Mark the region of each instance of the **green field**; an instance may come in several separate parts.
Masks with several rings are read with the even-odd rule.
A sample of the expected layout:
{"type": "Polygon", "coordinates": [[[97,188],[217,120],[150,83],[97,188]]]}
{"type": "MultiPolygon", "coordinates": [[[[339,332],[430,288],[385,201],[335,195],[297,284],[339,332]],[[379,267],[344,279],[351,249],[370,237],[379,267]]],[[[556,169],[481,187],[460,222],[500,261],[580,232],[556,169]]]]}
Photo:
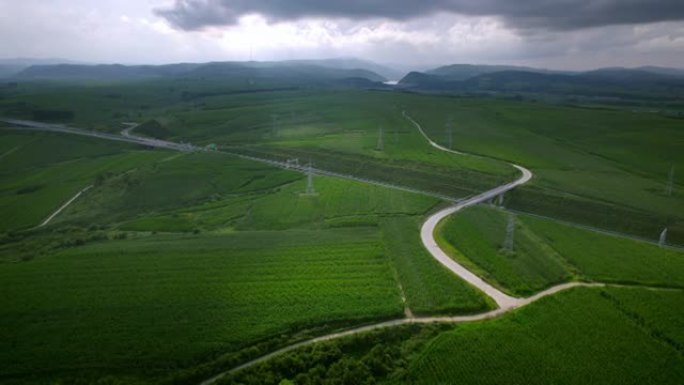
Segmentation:
{"type": "Polygon", "coordinates": [[[159,160],[163,155],[158,152],[141,151],[139,147],[80,137],[66,137],[62,135],[30,134],[7,131],[0,133],[1,144],[0,151],[0,208],[3,214],[0,218],[0,231],[16,230],[36,226],[76,193],[87,186],[95,183],[97,175],[104,173],[121,173],[138,165],[159,160]]]}
{"type": "Polygon", "coordinates": [[[571,280],[583,280],[643,285],[684,287],[684,252],[660,248],[655,245],[640,241],[607,235],[557,222],[525,215],[515,215],[502,210],[485,206],[477,206],[462,211],[441,223],[437,230],[438,242],[455,259],[504,290],[515,295],[527,296],[552,285],[571,280]],[[503,250],[507,224],[510,215],[514,215],[515,226],[513,252],[503,250]]]}
{"type": "Polygon", "coordinates": [[[535,234],[517,223],[513,252],[503,250],[508,218],[501,212],[483,207],[472,207],[446,219],[436,230],[440,245],[457,261],[462,262],[472,270],[477,271],[478,275],[517,295],[528,295],[555,284],[570,280],[572,276],[563,259],[552,247],[539,241],[535,234]]]}
{"type": "Polygon", "coordinates": [[[679,173],[675,172],[673,195],[664,194],[670,168],[684,170],[684,160],[679,149],[682,137],[678,119],[649,112],[642,108],[623,108],[556,106],[540,103],[477,98],[460,98],[407,93],[313,88],[309,89],[270,87],[266,84],[250,85],[226,80],[225,84],[199,80],[191,81],[154,81],[100,84],[20,84],[0,101],[0,112],[9,116],[31,118],[34,109],[64,109],[74,113],[74,125],[118,132],[124,120],[145,123],[141,128],[143,134],[202,144],[214,143],[231,150],[255,152],[273,157],[295,157],[342,172],[348,172],[454,196],[464,196],[511,178],[516,172],[503,163],[474,157],[456,157],[431,148],[420,136],[414,126],[401,116],[404,110],[422,124],[432,140],[448,145],[447,120],[453,120],[453,148],[522,164],[536,172],[534,182],[508,195],[508,204],[516,209],[653,238],[665,227],[670,228],[670,242],[684,244],[684,206],[679,173]],[[378,136],[382,127],[384,148],[378,150],[378,136]]]}
{"type": "Polygon", "coordinates": [[[169,367],[181,367],[245,347],[258,340],[325,324],[339,325],[400,316],[403,311],[398,288],[377,232],[366,228],[321,231],[246,232],[217,236],[160,236],[131,240],[96,243],[25,263],[0,265],[2,287],[1,378],[12,379],[31,378],[31,373],[42,373],[46,379],[55,379],[79,369],[98,368],[104,374],[142,376],[148,373],[163,373],[169,367]]]}
{"type": "Polygon", "coordinates": [[[683,304],[682,292],[650,292],[639,289],[577,289],[542,300],[503,318],[486,322],[459,325],[452,331],[438,336],[409,366],[410,379],[405,383],[439,385],[463,383],[474,384],[588,384],[676,384],[684,381],[684,358],[681,351],[682,342],[680,330],[684,327],[681,318],[676,315],[683,304]],[[641,305],[630,307],[630,302],[617,307],[612,297],[630,297],[635,295],[650,299],[663,306],[650,307],[641,305]]]}
{"type": "Polygon", "coordinates": [[[483,294],[465,283],[452,273],[441,266],[425,249],[421,243],[419,235],[420,227],[420,217],[406,217],[385,219],[380,223],[387,251],[392,258],[406,298],[407,304],[413,313],[418,315],[435,314],[472,313],[479,312],[496,307],[483,294]]]}
{"type": "MultiPolygon", "coordinates": [[[[5,157],[15,156],[17,168],[5,167],[4,180],[42,178],[48,187],[67,177],[94,186],[43,229],[6,233],[0,248],[1,263],[3,324],[0,380],[10,383],[72,382],[79,378],[85,383],[113,376],[117,381],[146,383],[167,380],[176,374],[193,378],[207,362],[221,369],[290,340],[326,330],[382,319],[403,317],[406,304],[418,313],[472,313],[491,307],[481,294],[456,279],[424,253],[414,230],[420,217],[439,202],[433,198],[353,181],[315,176],[316,195],[303,195],[306,183],[304,176],[217,153],[182,154],[165,151],[141,151],[136,146],[113,145],[87,138],[37,134],[12,134],[13,142],[2,142],[10,149],[25,144],[5,157]],[[405,238],[401,248],[394,243],[395,237],[405,238]],[[31,154],[30,140],[40,145],[31,154]],[[74,151],[47,151],[64,148],[74,151]]],[[[16,214],[27,222],[35,218],[19,208],[16,214]]],[[[45,211],[52,212],[62,202],[50,202],[45,211]]],[[[28,203],[32,195],[17,194],[28,203]]]]}
{"type": "Polygon", "coordinates": [[[508,204],[518,209],[655,238],[663,227],[669,226],[672,239],[684,244],[684,203],[681,178],[675,178],[673,195],[664,194],[670,168],[684,169],[684,156],[681,150],[682,137],[681,120],[637,110],[553,106],[536,103],[459,98],[433,97],[413,98],[407,97],[403,100],[407,109],[437,142],[446,144],[445,125],[450,117],[454,123],[454,146],[459,149],[520,163],[536,173],[532,183],[511,194],[508,204]]]}
{"type": "Polygon", "coordinates": [[[512,180],[519,174],[506,162],[515,162],[533,170],[532,182],[506,194],[504,205],[516,211],[514,250],[502,250],[509,211],[482,205],[465,209],[441,223],[436,233],[440,245],[463,265],[509,294],[524,297],[564,281],[594,281],[631,286],[571,289],[492,320],[455,325],[411,325],[372,332],[299,349],[225,379],[232,384],[312,384],[629,383],[678,384],[684,380],[682,305],[684,254],[677,249],[577,227],[572,222],[655,239],[666,226],[671,244],[684,244],[684,203],[679,173],[684,167],[681,121],[636,109],[584,108],[488,98],[465,98],[329,87],[294,87],[283,82],[163,80],[62,83],[21,82],[0,89],[0,116],[58,122],[106,132],[120,132],[126,122],[143,123],[133,133],[202,145],[217,144],[219,152],[182,153],[77,136],[21,131],[0,126],[0,384],[193,384],[291,343],[346,328],[408,316],[476,314],[494,309],[496,304],[434,260],[420,242],[419,227],[428,214],[447,204],[437,198],[353,180],[314,175],[315,194],[306,194],[306,175],[237,157],[236,153],[280,160],[297,158],[300,164],[458,198],[470,196],[512,180]],[[431,147],[402,112],[419,121],[433,140],[448,147],[447,119],[454,119],[453,148],[484,156],[450,154],[431,147]],[[45,226],[35,227],[84,187],[94,186],[45,226]],[[672,195],[664,192],[671,166],[676,169],[672,195]]]}

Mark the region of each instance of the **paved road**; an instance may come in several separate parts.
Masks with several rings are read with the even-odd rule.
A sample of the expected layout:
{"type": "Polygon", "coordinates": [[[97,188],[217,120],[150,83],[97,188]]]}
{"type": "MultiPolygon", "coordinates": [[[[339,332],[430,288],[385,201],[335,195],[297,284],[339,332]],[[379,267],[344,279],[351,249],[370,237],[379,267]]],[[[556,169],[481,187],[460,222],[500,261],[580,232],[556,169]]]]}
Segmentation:
{"type": "MultiPolygon", "coordinates": [[[[23,120],[0,118],[0,122],[10,123],[21,129],[54,132],[87,136],[103,139],[132,143],[152,147],[187,152],[209,151],[205,148],[186,143],[179,143],[134,135],[132,131],[137,124],[133,123],[125,123],[128,127],[121,131],[121,135],[84,130],[62,125],[23,120]]],[[[244,159],[264,163],[272,166],[304,173],[310,172],[316,175],[327,176],[351,180],[407,192],[420,194],[452,202],[458,202],[461,198],[433,192],[360,177],[316,168],[309,168],[305,166],[294,166],[283,161],[257,157],[224,150],[217,152],[244,159]]],[[[7,127],[11,130],[16,127],[7,127]]]]}
{"type": "MultiPolygon", "coordinates": [[[[603,284],[593,283],[570,282],[552,287],[528,298],[518,298],[512,297],[495,288],[467,269],[450,258],[437,244],[434,238],[434,232],[438,223],[446,217],[459,211],[464,208],[486,201],[529,181],[532,177],[532,173],[522,166],[511,164],[521,172],[521,176],[514,181],[463,200],[458,201],[452,206],[439,211],[428,218],[424,223],[421,229],[421,240],[428,251],[444,266],[492,298],[498,304],[498,309],[483,313],[463,316],[423,317],[407,317],[364,326],[315,338],[290,345],[243,364],[228,371],[219,374],[201,383],[201,385],[210,385],[227,375],[268,360],[279,355],[307,345],[388,327],[414,323],[433,323],[438,322],[457,323],[478,321],[497,317],[512,310],[529,304],[549,295],[578,286],[603,286],[603,284]]],[[[430,144],[437,149],[463,156],[470,156],[461,152],[445,148],[430,139],[419,124],[404,112],[404,117],[413,123],[430,144]]]]}
{"type": "Polygon", "coordinates": [[[129,135],[127,136],[80,129],[58,124],[52,124],[33,121],[12,119],[0,118],[0,122],[8,123],[16,126],[22,129],[62,133],[92,137],[109,140],[138,144],[151,147],[168,149],[188,152],[201,150],[202,149],[190,145],[155,139],[129,135]]]}
{"type": "MultiPolygon", "coordinates": [[[[497,317],[510,311],[527,305],[549,295],[578,286],[597,287],[606,285],[601,283],[591,283],[571,282],[555,286],[527,298],[516,298],[507,295],[486,282],[463,266],[454,261],[441,250],[434,239],[434,231],[440,221],[464,208],[486,201],[529,181],[533,174],[523,166],[511,164],[522,173],[516,180],[464,200],[459,200],[447,197],[448,200],[455,201],[455,205],[442,210],[430,216],[421,228],[421,238],[428,251],[447,268],[494,299],[499,308],[488,312],[473,315],[445,317],[407,317],[364,326],[322,336],[290,345],[248,362],[202,382],[202,385],[212,384],[225,375],[244,369],[289,351],[308,345],[378,329],[413,323],[427,323],[440,322],[457,323],[477,321],[497,317]]],[[[198,151],[203,149],[195,146],[135,136],[130,132],[133,126],[127,128],[122,135],[107,134],[36,122],[7,119],[0,119],[2,121],[32,129],[90,136],[111,140],[115,140],[183,151],[198,151]]],[[[421,193],[425,192],[351,176],[318,170],[313,170],[316,174],[335,176],[421,193]]],[[[415,125],[432,146],[443,151],[465,156],[469,155],[443,147],[431,140],[417,122],[404,113],[405,117],[415,125]]],[[[285,162],[281,162],[238,154],[231,154],[244,158],[274,165],[278,167],[288,168],[285,162]]],[[[305,168],[300,168],[296,171],[307,172],[305,168]]],[[[68,204],[76,198],[78,194],[68,204]]]]}
{"type": "MultiPolygon", "coordinates": [[[[521,176],[514,181],[500,186],[459,202],[432,215],[425,221],[421,229],[421,239],[425,247],[435,259],[448,269],[469,283],[482,291],[494,300],[501,309],[515,308],[523,304],[521,299],[509,296],[488,283],[447,255],[438,245],[434,237],[434,233],[438,224],[445,218],[463,209],[492,199],[518,186],[528,182],[532,177],[532,171],[518,165],[510,164],[521,172],[521,176]]],[[[464,156],[470,155],[443,147],[428,138],[420,124],[407,115],[404,110],[403,115],[415,125],[432,146],[440,150],[464,156]]]]}

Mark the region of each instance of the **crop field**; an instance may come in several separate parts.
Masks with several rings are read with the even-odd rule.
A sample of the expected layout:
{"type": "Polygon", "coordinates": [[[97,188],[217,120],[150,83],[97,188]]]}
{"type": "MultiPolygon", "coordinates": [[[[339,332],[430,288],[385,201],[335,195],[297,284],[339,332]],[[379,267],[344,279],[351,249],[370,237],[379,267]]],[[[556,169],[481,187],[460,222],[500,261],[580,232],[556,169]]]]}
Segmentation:
{"type": "Polygon", "coordinates": [[[5,131],[0,134],[2,145],[0,160],[0,208],[3,214],[0,218],[0,231],[15,230],[35,226],[45,219],[62,204],[83,188],[94,183],[97,175],[107,172],[112,173],[122,172],[141,164],[160,159],[162,155],[158,152],[142,151],[136,146],[125,145],[84,138],[67,138],[57,135],[15,133],[11,131],[5,131]]]}
{"type": "Polygon", "coordinates": [[[465,210],[443,222],[438,229],[440,243],[453,257],[503,289],[518,295],[528,295],[555,284],[573,279],[657,286],[667,286],[684,287],[684,252],[662,248],[645,242],[613,236],[567,225],[546,219],[523,215],[515,215],[514,252],[503,250],[509,213],[499,209],[482,206],[478,206],[465,210]]]}
{"type": "Polygon", "coordinates": [[[387,259],[383,253],[378,232],[367,228],[321,231],[245,232],[216,236],[160,236],[142,239],[96,243],[25,263],[0,265],[2,300],[0,379],[22,378],[41,371],[49,379],[78,369],[93,368],[130,374],[155,372],[244,347],[249,343],[285,331],[332,323],[336,324],[399,316],[403,311],[398,289],[387,259]]]}
{"type": "Polygon", "coordinates": [[[437,229],[443,249],[448,250],[455,260],[466,262],[468,267],[478,271],[479,275],[516,295],[529,295],[548,287],[569,280],[572,274],[565,269],[563,258],[551,246],[539,241],[535,234],[517,223],[514,241],[514,252],[509,252],[503,249],[508,217],[498,210],[479,206],[467,209],[448,219],[437,229]]]}
{"type": "Polygon", "coordinates": [[[616,237],[559,224],[546,220],[530,217],[522,219],[536,233],[547,242],[571,264],[576,267],[586,278],[591,280],[620,283],[629,283],[656,286],[669,286],[684,287],[684,251],[662,248],[653,244],[616,237]]]}
{"type": "MultiPolygon", "coordinates": [[[[68,207],[47,228],[4,236],[0,249],[2,261],[0,268],[3,314],[0,381],[10,383],[94,381],[110,375],[126,383],[158,381],[177,371],[193,371],[196,365],[228,357],[231,361],[259,353],[246,348],[263,341],[294,338],[299,334],[403,316],[402,288],[407,286],[408,303],[422,313],[469,313],[490,308],[484,297],[449,274],[425,254],[414,231],[418,218],[439,203],[437,199],[363,183],[318,176],[314,178],[315,195],[305,195],[306,181],[302,174],[281,170],[218,153],[183,154],[116,144],[78,137],[10,132],[3,144],[4,158],[17,157],[16,168],[5,166],[5,180],[40,178],[45,181],[73,178],[79,186],[93,183],[94,187],[68,207]],[[400,224],[388,239],[384,224],[395,220],[400,224]],[[407,237],[402,248],[392,244],[394,237],[407,237]]],[[[17,194],[20,203],[32,201],[28,194],[17,194]]],[[[54,210],[61,202],[45,203],[48,213],[54,210]]]]}
{"type": "Polygon", "coordinates": [[[665,227],[669,227],[672,243],[684,243],[684,210],[680,178],[675,177],[673,195],[664,194],[670,168],[684,169],[684,161],[678,146],[682,139],[678,120],[638,109],[634,110],[545,105],[541,103],[444,97],[403,93],[321,89],[269,88],[265,85],[246,86],[238,83],[214,84],[202,81],[174,82],[160,80],[134,83],[44,86],[23,84],[8,94],[0,106],[11,114],[16,103],[44,109],[53,102],[57,93],[68,91],[74,98],[61,98],[65,108],[76,112],[73,124],[116,132],[124,120],[144,123],[141,133],[201,144],[215,143],[221,146],[238,146],[273,156],[293,156],[342,171],[354,171],[362,176],[381,176],[386,180],[456,196],[467,195],[478,189],[512,178],[515,172],[503,163],[474,157],[456,157],[431,148],[402,114],[405,110],[422,125],[433,140],[454,148],[523,164],[535,171],[533,183],[509,194],[509,205],[521,210],[653,238],[665,227]],[[453,122],[451,141],[446,127],[449,120],[453,122]],[[381,127],[383,139],[382,150],[377,149],[381,127]],[[435,186],[434,178],[452,182],[435,186]],[[116,99],[125,93],[131,97],[116,99]]]}
{"type": "Polygon", "coordinates": [[[89,223],[111,223],[138,216],[145,216],[220,200],[226,197],[234,197],[246,194],[269,191],[279,186],[301,178],[301,174],[281,170],[271,167],[244,161],[216,153],[178,154],[171,152],[164,152],[165,156],[156,162],[148,162],[127,173],[106,175],[99,186],[68,209],[59,220],[66,222],[89,223]]]}
{"type": "Polygon", "coordinates": [[[684,157],[680,146],[684,139],[680,120],[640,111],[552,106],[537,103],[438,97],[420,98],[405,97],[406,110],[421,123],[435,141],[446,144],[446,121],[453,119],[454,148],[520,163],[536,171],[532,186],[526,186],[513,194],[511,204],[525,210],[552,216],[558,216],[592,225],[605,224],[618,229],[636,231],[639,235],[656,237],[657,225],[661,229],[667,225],[678,229],[670,234],[684,244],[682,228],[684,205],[681,178],[675,178],[672,195],[664,194],[671,166],[676,170],[684,169],[684,157]],[[657,224],[655,230],[640,221],[646,217],[657,224]],[[596,207],[586,209],[585,199],[591,199],[596,207]],[[565,198],[546,202],[561,194],[565,198]],[[577,216],[576,209],[582,210],[582,216],[577,216]],[[611,216],[622,220],[611,221],[611,216]]]}
{"type": "Polygon", "coordinates": [[[421,123],[434,140],[448,147],[447,120],[453,119],[452,146],[457,149],[517,162],[536,170],[533,184],[513,193],[509,199],[511,205],[524,210],[653,237],[665,226],[670,227],[671,238],[680,243],[684,242],[684,218],[677,213],[684,212],[681,187],[676,178],[672,196],[664,193],[670,167],[684,170],[684,161],[677,145],[682,139],[677,120],[643,112],[548,106],[519,102],[461,99],[380,92],[297,92],[253,95],[246,100],[234,96],[206,97],[206,111],[185,108],[171,114],[179,137],[222,144],[259,145],[249,150],[276,157],[298,157],[338,171],[353,171],[362,175],[376,169],[380,172],[368,176],[385,176],[396,182],[437,191],[463,195],[498,181],[495,176],[512,178],[511,170],[491,162],[472,157],[455,157],[430,148],[420,137],[417,131],[400,113],[405,110],[421,123]],[[380,126],[383,128],[383,150],[377,149],[380,126]],[[435,186],[434,179],[445,181],[443,186],[435,186]],[[464,172],[462,179],[446,182],[464,172]],[[192,118],[185,119],[186,109],[192,118]],[[438,169],[447,166],[452,172],[438,169]]]}
{"type": "Polygon", "coordinates": [[[471,313],[480,312],[495,307],[481,293],[467,284],[445,269],[427,253],[419,239],[420,217],[399,217],[383,219],[381,226],[387,252],[393,261],[405,295],[408,307],[415,314],[440,314],[471,313]]]}
{"type": "MultiPolygon", "coordinates": [[[[616,306],[610,297],[631,297],[636,289],[589,289],[581,288],[547,298],[497,320],[459,325],[452,331],[441,335],[431,342],[409,366],[410,380],[405,383],[431,385],[461,383],[476,384],[551,384],[675,384],[684,381],[684,359],[681,354],[681,346],[669,342],[669,331],[664,326],[662,333],[658,327],[668,324],[667,318],[673,319],[679,312],[678,308],[658,306],[656,312],[644,307],[616,306]]],[[[679,290],[676,294],[661,292],[648,292],[648,296],[664,304],[681,304],[682,294],[679,290]]],[[[684,326],[679,319],[672,326],[684,326]]]]}
{"type": "Polygon", "coordinates": [[[459,263],[510,295],[526,297],[557,284],[572,281],[603,282],[607,287],[570,289],[485,321],[393,326],[299,348],[224,378],[224,384],[479,384],[522,383],[678,384],[684,382],[683,329],[684,254],[681,250],[574,226],[571,222],[654,239],[667,226],[669,244],[684,244],[684,191],[678,174],[684,169],[681,120],[639,110],[564,106],[490,98],[451,97],[402,92],[294,85],[289,81],[250,79],[217,81],[185,79],[118,82],[20,82],[0,87],[0,115],[118,133],[130,123],[140,123],[131,134],[202,145],[215,144],[217,151],[186,153],[84,137],[23,131],[0,125],[0,384],[194,384],[296,342],[346,329],[399,318],[478,314],[496,309],[494,301],[441,265],[421,243],[420,228],[427,215],[449,204],[432,196],[344,178],[314,175],[311,195],[306,174],[240,158],[236,153],[283,161],[296,158],[299,164],[456,198],[472,196],[516,179],[520,173],[507,162],[519,163],[535,173],[530,183],[505,194],[504,206],[516,210],[513,250],[503,250],[509,210],[482,205],[467,208],[441,222],[436,233],[438,244],[459,263]],[[404,112],[421,124],[431,140],[469,155],[449,153],[431,146],[404,112]],[[44,227],[35,227],[78,192],[93,186],[44,227]],[[675,172],[672,194],[664,191],[671,167],[675,172]]]}
{"type": "Polygon", "coordinates": [[[413,124],[403,117],[400,107],[395,104],[390,94],[371,93],[291,91],[244,96],[226,95],[204,98],[206,105],[200,109],[181,106],[155,119],[155,131],[163,131],[165,137],[202,143],[214,143],[228,151],[279,159],[297,158],[302,162],[311,161],[317,168],[371,178],[454,196],[464,196],[512,178],[517,172],[504,163],[482,158],[465,156],[455,157],[432,148],[422,137],[413,124]]]}
{"type": "Polygon", "coordinates": [[[424,213],[438,203],[436,199],[420,195],[357,182],[316,176],[313,181],[316,195],[305,195],[307,181],[302,174],[273,168],[237,159],[221,154],[210,153],[174,156],[155,163],[144,165],[124,175],[114,175],[66,210],[59,220],[66,223],[95,223],[102,224],[122,222],[122,229],[141,231],[192,231],[196,229],[209,231],[233,228],[238,230],[261,229],[284,229],[296,227],[320,228],[342,226],[355,223],[368,224],[378,223],[376,217],[386,215],[415,215],[424,213]]]}

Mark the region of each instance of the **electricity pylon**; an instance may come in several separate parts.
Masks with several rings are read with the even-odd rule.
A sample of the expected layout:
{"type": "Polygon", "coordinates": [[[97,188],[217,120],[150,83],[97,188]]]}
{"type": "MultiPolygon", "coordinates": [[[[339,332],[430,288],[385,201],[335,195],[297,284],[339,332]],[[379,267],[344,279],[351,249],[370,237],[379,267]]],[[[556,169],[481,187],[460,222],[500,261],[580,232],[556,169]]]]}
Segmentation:
{"type": "Polygon", "coordinates": [[[312,164],[310,161],[307,168],[307,185],[305,194],[308,195],[314,195],[316,194],[313,183],[313,171],[312,164]]]}
{"type": "Polygon", "coordinates": [[[382,125],[379,129],[378,135],[378,139],[377,143],[376,150],[381,151],[385,150],[384,149],[383,130],[382,125]]]}
{"type": "Polygon", "coordinates": [[[505,251],[509,252],[513,251],[514,240],[515,226],[515,217],[513,213],[509,213],[508,220],[506,228],[506,234],[503,247],[505,251]]]}
{"type": "Polygon", "coordinates": [[[447,143],[449,149],[452,149],[453,145],[453,121],[451,117],[449,117],[446,124],[447,143]]]}
{"type": "Polygon", "coordinates": [[[667,228],[665,228],[661,233],[659,239],[658,245],[661,247],[665,246],[666,242],[667,232],[667,228]]]}
{"type": "Polygon", "coordinates": [[[665,194],[669,196],[671,196],[673,191],[674,177],[674,165],[672,165],[670,170],[667,184],[666,185],[665,194]]]}

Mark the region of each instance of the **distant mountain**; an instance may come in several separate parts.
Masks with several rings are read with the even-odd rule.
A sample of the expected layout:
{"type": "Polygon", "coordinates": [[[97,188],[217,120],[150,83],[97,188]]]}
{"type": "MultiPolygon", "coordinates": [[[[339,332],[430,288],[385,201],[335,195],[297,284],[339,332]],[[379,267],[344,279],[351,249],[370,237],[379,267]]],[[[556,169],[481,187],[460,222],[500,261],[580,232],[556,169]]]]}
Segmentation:
{"type": "Polygon", "coordinates": [[[643,69],[633,69],[617,67],[612,68],[605,68],[584,72],[580,75],[584,77],[589,77],[595,79],[599,79],[616,81],[647,82],[668,81],[674,77],[671,75],[650,71],[643,69]]]}
{"type": "Polygon", "coordinates": [[[279,62],[286,64],[302,64],[322,66],[324,67],[342,69],[361,69],[373,72],[382,76],[383,78],[391,80],[398,80],[406,73],[395,69],[369,61],[353,58],[333,58],[331,59],[309,60],[292,60],[279,62]]]}
{"type": "Polygon", "coordinates": [[[564,71],[559,71],[540,69],[529,67],[502,65],[483,65],[461,64],[454,64],[436,68],[425,72],[427,74],[443,77],[444,79],[457,81],[466,80],[473,77],[485,74],[506,71],[518,71],[542,73],[548,73],[569,74],[572,72],[564,71]]]}
{"type": "Polygon", "coordinates": [[[684,77],[684,69],[678,68],[673,68],[653,66],[643,66],[635,69],[652,73],[671,76],[678,77],[684,77]]]}
{"type": "Polygon", "coordinates": [[[300,80],[337,80],[349,78],[361,78],[376,82],[384,82],[385,78],[371,71],[363,69],[345,69],[319,65],[308,61],[287,61],[283,62],[218,62],[201,65],[185,74],[186,77],[230,77],[264,79],[272,78],[300,80]]]}
{"type": "Polygon", "coordinates": [[[0,78],[8,78],[14,76],[23,70],[33,65],[42,65],[65,64],[76,64],[78,63],[66,59],[52,58],[32,59],[34,58],[9,58],[7,59],[0,59],[0,78]]]}
{"type": "Polygon", "coordinates": [[[27,68],[18,73],[15,77],[19,79],[44,80],[135,80],[158,77],[179,75],[197,67],[183,64],[163,66],[128,66],[117,64],[103,65],[57,64],[55,65],[34,65],[27,68]]]}
{"type": "Polygon", "coordinates": [[[447,90],[451,88],[457,87],[459,83],[451,80],[447,77],[426,73],[417,72],[413,71],[408,74],[398,82],[397,86],[401,88],[429,89],[434,90],[447,90]]]}
{"type": "Polygon", "coordinates": [[[573,95],[595,97],[640,98],[684,98],[684,78],[653,73],[642,70],[615,68],[606,68],[582,73],[564,73],[509,70],[481,74],[462,80],[454,80],[449,75],[441,76],[434,74],[410,73],[400,81],[399,87],[412,90],[466,93],[504,93],[519,94],[523,93],[544,94],[573,95]]]}
{"type": "Polygon", "coordinates": [[[130,66],[118,64],[92,65],[59,64],[55,65],[34,65],[20,71],[13,77],[23,80],[99,80],[103,81],[136,80],[160,78],[197,78],[274,79],[297,81],[308,83],[343,80],[344,79],[365,79],[371,82],[382,82],[386,80],[383,76],[366,69],[349,69],[333,67],[330,62],[326,65],[314,64],[316,61],[287,61],[285,62],[239,62],[185,63],[154,66],[150,65],[134,65],[130,66]]]}
{"type": "Polygon", "coordinates": [[[34,65],[42,65],[65,64],[86,64],[82,62],[73,61],[68,59],[56,58],[6,58],[4,59],[0,59],[0,65],[13,65],[17,66],[28,67],[34,65]]]}
{"type": "Polygon", "coordinates": [[[25,67],[20,65],[4,64],[0,64],[0,79],[4,78],[8,78],[14,76],[23,70],[25,67]]]}

